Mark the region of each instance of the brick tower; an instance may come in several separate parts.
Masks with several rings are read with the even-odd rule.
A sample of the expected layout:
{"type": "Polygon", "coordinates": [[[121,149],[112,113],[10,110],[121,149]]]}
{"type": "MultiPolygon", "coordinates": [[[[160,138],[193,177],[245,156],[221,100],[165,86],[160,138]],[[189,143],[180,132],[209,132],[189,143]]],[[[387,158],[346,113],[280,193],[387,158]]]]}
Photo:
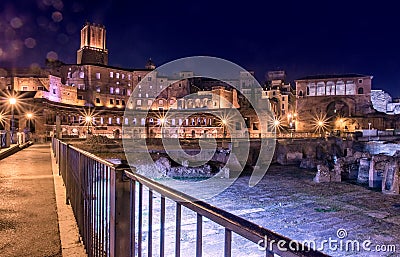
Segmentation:
{"type": "Polygon", "coordinates": [[[106,30],[103,25],[93,24],[87,22],[81,31],[81,41],[80,48],[77,52],[77,64],[97,64],[108,65],[108,51],[106,48],[106,30]]]}

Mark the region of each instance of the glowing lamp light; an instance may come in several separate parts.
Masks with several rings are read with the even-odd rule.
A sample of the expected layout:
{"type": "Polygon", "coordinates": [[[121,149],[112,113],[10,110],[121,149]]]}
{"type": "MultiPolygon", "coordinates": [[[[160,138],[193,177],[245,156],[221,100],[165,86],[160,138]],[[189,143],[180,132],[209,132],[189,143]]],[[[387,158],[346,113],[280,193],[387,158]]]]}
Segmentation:
{"type": "Polygon", "coordinates": [[[223,126],[224,124],[225,126],[227,122],[226,119],[222,119],[223,126]]]}
{"type": "Polygon", "coordinates": [[[274,120],[274,126],[276,127],[280,125],[280,121],[278,120],[274,120]]]}
{"type": "Polygon", "coordinates": [[[10,99],[9,97],[9,102],[11,105],[15,105],[17,103],[17,99],[13,97],[11,97],[10,99]]]}
{"type": "Polygon", "coordinates": [[[32,119],[33,118],[33,114],[31,113],[27,113],[26,116],[28,119],[32,119]]]}
{"type": "Polygon", "coordinates": [[[86,122],[88,123],[92,121],[92,117],[90,116],[86,116],[85,119],[86,122]]]}

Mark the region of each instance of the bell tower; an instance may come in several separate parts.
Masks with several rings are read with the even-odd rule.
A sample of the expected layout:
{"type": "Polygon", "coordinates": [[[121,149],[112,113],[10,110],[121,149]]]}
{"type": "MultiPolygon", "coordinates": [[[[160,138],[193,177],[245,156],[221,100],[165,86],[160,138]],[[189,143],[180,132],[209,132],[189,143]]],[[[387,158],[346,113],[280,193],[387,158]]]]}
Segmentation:
{"type": "Polygon", "coordinates": [[[87,21],[85,25],[81,31],[81,41],[80,48],[77,52],[77,64],[97,64],[108,65],[108,51],[106,48],[106,30],[104,26],[97,24],[92,24],[87,21]]]}

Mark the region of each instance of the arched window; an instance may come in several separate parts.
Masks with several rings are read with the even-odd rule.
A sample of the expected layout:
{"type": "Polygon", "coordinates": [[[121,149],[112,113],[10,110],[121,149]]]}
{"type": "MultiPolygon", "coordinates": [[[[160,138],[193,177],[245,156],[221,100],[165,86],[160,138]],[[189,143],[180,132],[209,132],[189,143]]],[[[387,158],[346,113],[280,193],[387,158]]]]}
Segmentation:
{"type": "Polygon", "coordinates": [[[301,91],[299,91],[299,96],[303,96],[303,92],[301,91]]]}
{"type": "Polygon", "coordinates": [[[358,94],[363,94],[364,92],[363,93],[363,88],[361,87],[359,88],[358,89],[358,94]]]}

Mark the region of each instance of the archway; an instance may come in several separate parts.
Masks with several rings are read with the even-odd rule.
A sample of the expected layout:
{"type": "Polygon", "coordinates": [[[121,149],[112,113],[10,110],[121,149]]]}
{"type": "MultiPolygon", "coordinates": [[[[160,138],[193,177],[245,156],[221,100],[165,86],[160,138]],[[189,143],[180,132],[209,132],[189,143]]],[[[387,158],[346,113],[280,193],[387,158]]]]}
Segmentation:
{"type": "Polygon", "coordinates": [[[329,104],[328,105],[326,110],[327,118],[343,117],[349,117],[350,115],[350,110],[348,104],[343,101],[339,100],[335,101],[334,101],[329,104]]]}

